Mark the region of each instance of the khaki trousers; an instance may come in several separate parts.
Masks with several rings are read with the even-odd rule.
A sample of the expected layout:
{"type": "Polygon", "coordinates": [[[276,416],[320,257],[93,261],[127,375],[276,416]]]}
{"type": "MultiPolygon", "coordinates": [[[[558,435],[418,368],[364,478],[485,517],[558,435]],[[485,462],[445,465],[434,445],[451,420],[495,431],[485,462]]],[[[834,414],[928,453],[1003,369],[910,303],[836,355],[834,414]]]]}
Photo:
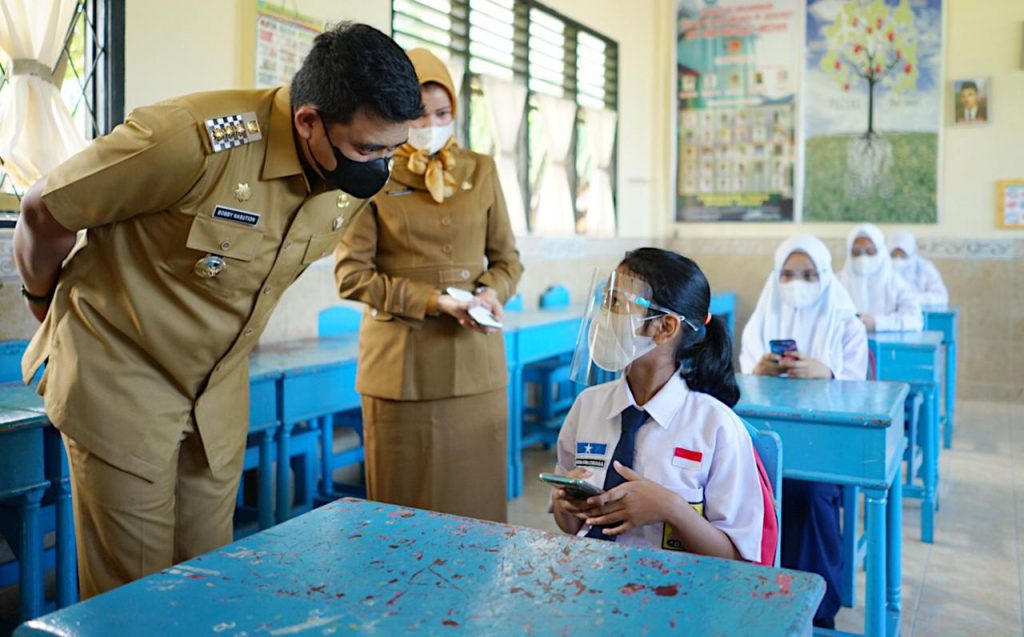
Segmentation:
{"type": "Polygon", "coordinates": [[[107,463],[67,436],[64,440],[69,460],[81,599],[86,599],[215,549],[232,541],[232,520],[244,453],[231,461],[238,469],[226,473],[231,479],[215,479],[210,470],[198,433],[189,427],[182,435],[180,444],[155,482],[150,482],[107,463]]]}
{"type": "Polygon", "coordinates": [[[363,396],[362,401],[366,456],[366,471],[368,499],[498,522],[506,522],[507,426],[507,391],[501,389],[481,394],[426,401],[397,401],[363,396]]]}

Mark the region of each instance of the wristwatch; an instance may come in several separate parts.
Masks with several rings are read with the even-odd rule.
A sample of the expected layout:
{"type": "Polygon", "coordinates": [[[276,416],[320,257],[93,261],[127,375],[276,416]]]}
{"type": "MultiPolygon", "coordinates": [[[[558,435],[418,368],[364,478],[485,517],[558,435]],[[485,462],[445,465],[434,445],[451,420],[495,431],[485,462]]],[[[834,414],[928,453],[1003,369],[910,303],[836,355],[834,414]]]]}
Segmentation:
{"type": "Polygon", "coordinates": [[[48,294],[42,296],[34,294],[28,291],[23,283],[21,285],[21,295],[29,302],[36,305],[47,306],[50,304],[53,298],[55,289],[50,291],[48,294]]]}

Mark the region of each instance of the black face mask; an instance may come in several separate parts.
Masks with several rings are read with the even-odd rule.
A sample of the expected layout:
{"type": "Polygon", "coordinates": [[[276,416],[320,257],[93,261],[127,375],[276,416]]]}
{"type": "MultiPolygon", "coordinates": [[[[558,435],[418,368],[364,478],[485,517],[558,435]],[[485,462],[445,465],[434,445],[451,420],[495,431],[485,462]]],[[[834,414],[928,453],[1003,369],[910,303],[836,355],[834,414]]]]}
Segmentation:
{"type": "MultiPolygon", "coordinates": [[[[359,199],[366,199],[371,197],[381,190],[389,179],[389,162],[384,158],[363,162],[354,161],[345,156],[327,137],[337,165],[334,170],[329,170],[318,161],[310,148],[310,154],[329,186],[343,191],[359,199]]],[[[324,129],[325,137],[327,136],[327,126],[322,115],[317,111],[324,129]]],[[[310,147],[309,140],[306,140],[308,149],[310,147]]]]}

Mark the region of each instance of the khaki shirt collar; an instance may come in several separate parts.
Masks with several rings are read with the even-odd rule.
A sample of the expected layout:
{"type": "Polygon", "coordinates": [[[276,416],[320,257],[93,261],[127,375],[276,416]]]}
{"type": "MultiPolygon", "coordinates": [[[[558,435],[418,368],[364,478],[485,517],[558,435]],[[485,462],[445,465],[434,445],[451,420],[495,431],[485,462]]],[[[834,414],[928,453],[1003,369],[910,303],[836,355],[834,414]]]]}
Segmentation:
{"type": "Polygon", "coordinates": [[[293,131],[292,118],[292,110],[290,100],[290,89],[282,86],[274,95],[269,124],[269,138],[262,173],[262,180],[269,180],[298,175],[302,177],[307,191],[311,191],[310,185],[306,177],[298,155],[293,131]]]}

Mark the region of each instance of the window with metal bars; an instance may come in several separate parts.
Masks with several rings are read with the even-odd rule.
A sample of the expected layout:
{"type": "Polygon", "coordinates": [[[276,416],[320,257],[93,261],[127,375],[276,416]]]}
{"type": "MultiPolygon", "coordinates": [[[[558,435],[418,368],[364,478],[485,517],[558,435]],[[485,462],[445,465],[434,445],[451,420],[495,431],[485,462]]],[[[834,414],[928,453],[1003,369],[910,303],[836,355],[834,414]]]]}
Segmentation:
{"type": "MultiPolygon", "coordinates": [[[[61,94],[76,124],[88,140],[107,133],[124,119],[124,0],[79,0],[72,26],[65,39],[62,56],[58,64],[63,73],[60,85],[61,94]]],[[[16,208],[16,199],[21,194],[0,167],[0,210],[16,208]]],[[[0,59],[0,91],[8,81],[9,60],[0,59]]]]}
{"type": "MultiPolygon", "coordinates": [[[[617,111],[618,73],[618,45],[612,40],[532,0],[392,0],[392,35],[403,48],[426,47],[463,73],[460,88],[460,104],[469,105],[459,109],[458,137],[474,151],[492,155],[496,147],[492,113],[485,98],[484,75],[519,83],[528,89],[522,128],[518,133],[517,158],[521,190],[529,228],[538,228],[539,195],[548,163],[557,159],[549,157],[538,96],[550,96],[573,102],[577,106],[568,156],[562,159],[571,194],[576,233],[587,232],[586,190],[591,184],[594,170],[585,108],[617,111]]],[[[609,168],[614,199],[615,169],[614,160],[609,168]]]]}

